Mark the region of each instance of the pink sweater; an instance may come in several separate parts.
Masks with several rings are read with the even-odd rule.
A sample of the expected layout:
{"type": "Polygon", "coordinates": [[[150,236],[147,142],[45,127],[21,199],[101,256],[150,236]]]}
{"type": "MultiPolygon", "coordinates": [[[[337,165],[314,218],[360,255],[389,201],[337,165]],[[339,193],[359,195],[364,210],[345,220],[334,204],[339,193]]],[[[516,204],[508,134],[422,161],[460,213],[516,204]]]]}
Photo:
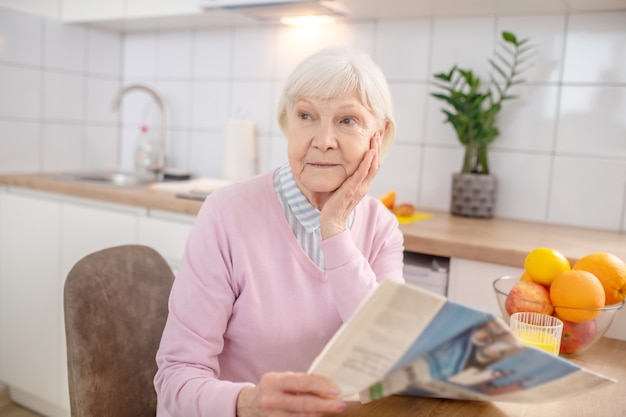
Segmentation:
{"type": "Polygon", "coordinates": [[[255,383],[268,371],[305,371],[339,327],[351,314],[366,295],[383,279],[402,280],[403,238],[394,216],[376,199],[366,196],[356,208],[352,229],[321,242],[320,246],[326,261],[326,270],[319,269],[300,247],[287,222],[274,191],[273,171],[211,193],[203,205],[188,239],[185,255],[170,295],[169,315],[157,356],[158,370],[154,380],[159,399],[158,417],[236,417],[236,397],[244,386],[255,383]]]}

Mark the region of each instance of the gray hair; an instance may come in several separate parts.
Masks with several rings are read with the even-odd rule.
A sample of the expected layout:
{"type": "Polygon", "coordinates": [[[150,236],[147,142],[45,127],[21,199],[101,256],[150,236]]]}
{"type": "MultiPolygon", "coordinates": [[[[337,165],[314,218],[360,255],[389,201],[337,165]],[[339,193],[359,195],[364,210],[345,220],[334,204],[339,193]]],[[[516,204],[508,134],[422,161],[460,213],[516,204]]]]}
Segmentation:
{"type": "Polygon", "coordinates": [[[287,112],[297,100],[307,97],[325,99],[357,95],[362,103],[374,116],[381,126],[387,122],[387,128],[382,139],[381,148],[383,155],[395,139],[395,124],[392,114],[392,104],[391,95],[384,75],[380,69],[367,54],[347,49],[337,48],[331,48],[322,50],[308,57],[297,66],[286,81],[278,106],[278,123],[282,131],[286,134],[287,128],[287,112]]]}

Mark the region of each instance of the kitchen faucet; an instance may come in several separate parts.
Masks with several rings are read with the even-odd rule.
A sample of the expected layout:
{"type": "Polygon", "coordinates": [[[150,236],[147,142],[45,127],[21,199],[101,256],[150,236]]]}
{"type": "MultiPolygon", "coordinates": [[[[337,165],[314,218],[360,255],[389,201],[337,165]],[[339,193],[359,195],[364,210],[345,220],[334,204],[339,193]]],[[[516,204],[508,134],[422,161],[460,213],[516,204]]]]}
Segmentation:
{"type": "Polygon", "coordinates": [[[113,103],[113,109],[118,112],[121,101],[124,95],[128,92],[136,90],[143,91],[152,96],[158,105],[160,112],[160,138],[156,161],[152,163],[150,170],[156,174],[159,180],[163,180],[166,163],[166,159],[165,155],[166,151],[165,134],[166,136],[165,123],[165,113],[163,101],[157,92],[151,88],[147,86],[139,84],[132,84],[122,89],[116,96],[113,103]]]}

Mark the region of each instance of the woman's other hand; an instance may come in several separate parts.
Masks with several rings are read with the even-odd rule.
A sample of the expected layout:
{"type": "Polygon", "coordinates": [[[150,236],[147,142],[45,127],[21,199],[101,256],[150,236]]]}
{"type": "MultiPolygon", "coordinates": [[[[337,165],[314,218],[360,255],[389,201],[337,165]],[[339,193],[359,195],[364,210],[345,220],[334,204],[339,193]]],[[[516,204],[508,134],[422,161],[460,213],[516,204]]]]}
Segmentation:
{"type": "Polygon", "coordinates": [[[346,223],[350,214],[356,206],[367,193],[370,185],[377,173],[380,167],[381,139],[380,132],[377,131],[370,139],[370,149],[365,153],[361,162],[357,170],[349,177],[343,183],[333,194],[324,205],[320,213],[320,228],[322,240],[329,238],[343,232],[346,228],[346,223]]]}
{"type": "Polygon", "coordinates": [[[319,417],[331,413],[337,413],[345,409],[346,405],[339,397],[339,390],[332,382],[323,377],[301,373],[284,372],[286,373],[268,373],[264,375],[256,386],[244,388],[240,393],[237,402],[237,417],[280,417],[284,416],[319,417]]]}

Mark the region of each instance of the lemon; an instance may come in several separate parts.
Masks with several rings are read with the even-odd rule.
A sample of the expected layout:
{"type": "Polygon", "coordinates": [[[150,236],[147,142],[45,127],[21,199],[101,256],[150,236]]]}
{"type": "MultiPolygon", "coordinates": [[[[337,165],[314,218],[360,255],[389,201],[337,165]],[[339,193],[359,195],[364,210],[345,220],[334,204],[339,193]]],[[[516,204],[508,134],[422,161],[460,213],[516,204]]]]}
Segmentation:
{"type": "Polygon", "coordinates": [[[569,261],[562,253],[550,248],[540,247],[542,248],[536,248],[529,252],[524,261],[524,268],[526,272],[532,280],[547,286],[550,286],[555,277],[564,271],[569,271],[571,268],[569,261]]]}

